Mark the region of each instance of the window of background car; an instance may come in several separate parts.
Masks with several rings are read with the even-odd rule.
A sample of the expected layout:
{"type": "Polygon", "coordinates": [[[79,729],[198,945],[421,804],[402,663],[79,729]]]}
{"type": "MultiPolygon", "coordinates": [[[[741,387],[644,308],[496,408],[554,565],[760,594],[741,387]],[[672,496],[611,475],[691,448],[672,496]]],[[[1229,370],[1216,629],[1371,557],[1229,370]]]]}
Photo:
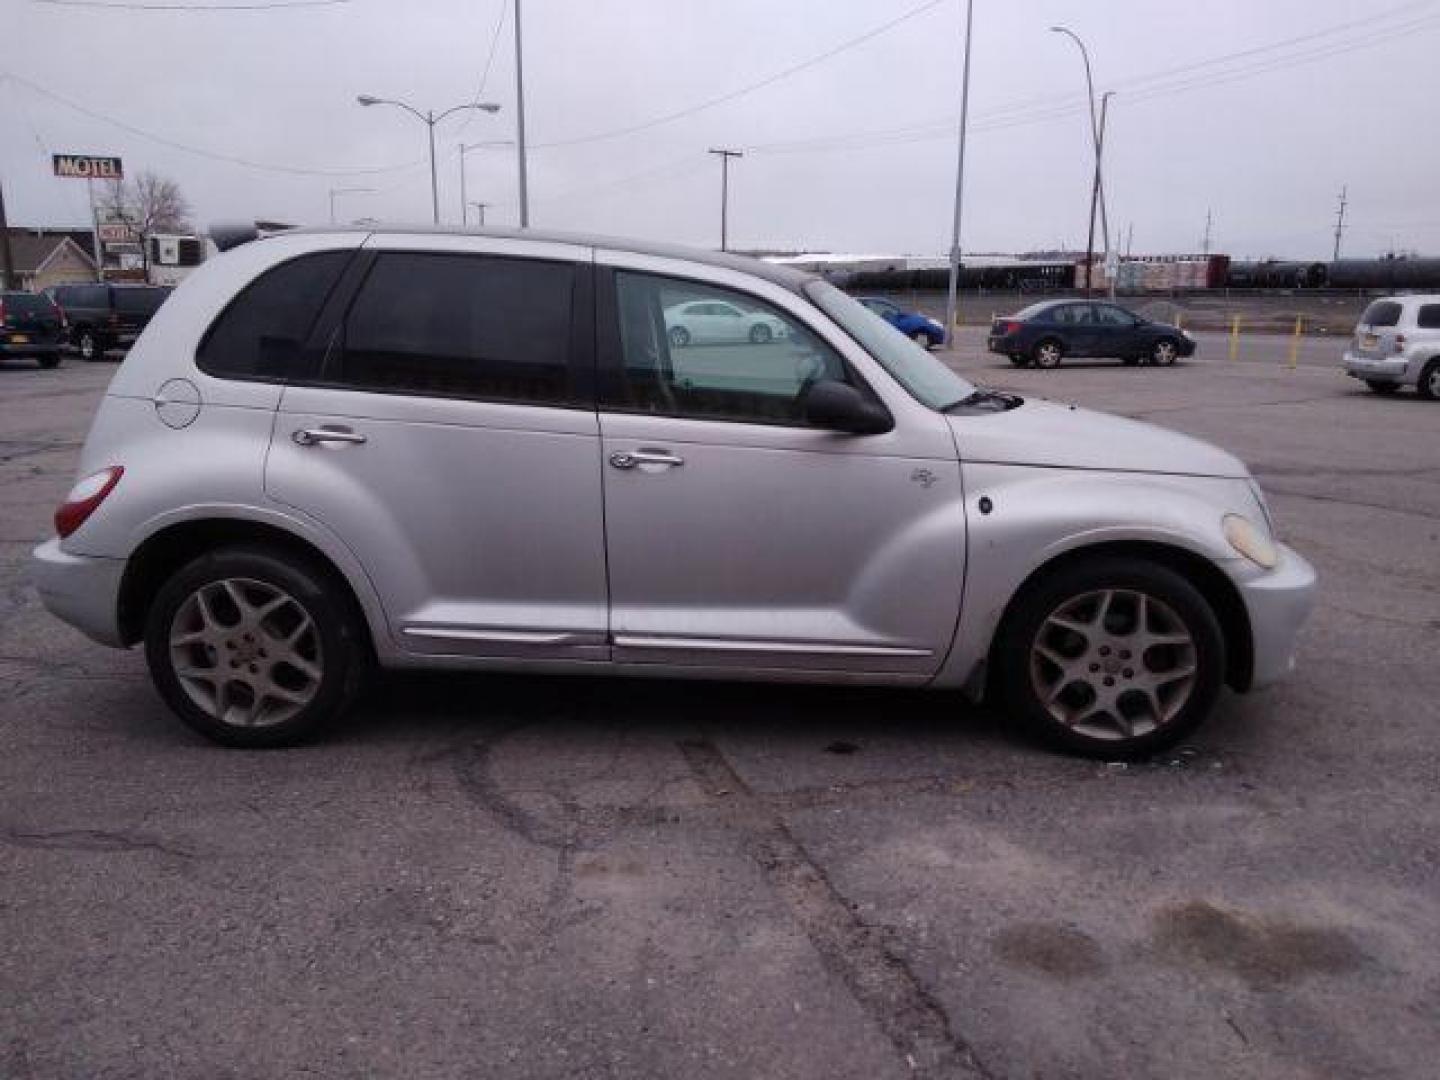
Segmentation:
{"type": "Polygon", "coordinates": [[[1424,304],[1419,307],[1417,314],[1417,327],[1424,329],[1440,329],[1440,304],[1424,304]]]}
{"type": "Polygon", "coordinates": [[[62,287],[57,292],[57,297],[63,305],[69,305],[77,307],[109,307],[108,287],[102,285],[88,286],[62,287]]]}
{"type": "Polygon", "coordinates": [[[1389,327],[1398,325],[1402,311],[1402,306],[1399,302],[1382,300],[1371,303],[1365,310],[1360,319],[1361,324],[1376,327],[1389,327]]]}
{"type": "Polygon", "coordinates": [[[1098,323],[1103,326],[1128,328],[1133,327],[1135,322],[1134,318],[1119,308],[1108,305],[1092,305],[1098,323]]]}
{"type": "Polygon", "coordinates": [[[975,393],[976,388],[886,321],[828,282],[814,281],[805,286],[806,294],[895,379],[909,393],[923,404],[933,409],[944,410],[975,393]]]}
{"type": "Polygon", "coordinates": [[[211,326],[197,352],[197,366],[206,373],[217,377],[268,380],[299,378],[314,372],[300,369],[303,349],[317,314],[352,253],[348,251],[330,251],[301,256],[270,269],[244,289],[211,326]]]}
{"type": "Polygon", "coordinates": [[[58,319],[59,313],[49,298],[42,295],[19,292],[4,293],[3,302],[6,314],[13,317],[58,319]]]}
{"type": "Polygon", "coordinates": [[[396,393],[548,405],[576,404],[569,360],[575,268],[567,263],[477,255],[381,253],[350,308],[345,324],[338,382],[349,388],[396,393]]]}
{"type": "Polygon", "coordinates": [[[1090,325],[1092,321],[1091,305],[1081,304],[1069,304],[1053,309],[1050,321],[1061,326],[1090,325]]]}
{"type": "Polygon", "coordinates": [[[804,394],[811,384],[822,379],[851,381],[840,356],[795,319],[763,301],[733,291],[685,280],[622,270],[616,274],[617,314],[621,353],[619,398],[606,404],[628,410],[706,419],[797,425],[804,425],[804,394]]]}
{"type": "Polygon", "coordinates": [[[169,295],[172,290],[163,287],[123,287],[115,290],[115,310],[120,313],[134,315],[153,315],[169,295]]]}

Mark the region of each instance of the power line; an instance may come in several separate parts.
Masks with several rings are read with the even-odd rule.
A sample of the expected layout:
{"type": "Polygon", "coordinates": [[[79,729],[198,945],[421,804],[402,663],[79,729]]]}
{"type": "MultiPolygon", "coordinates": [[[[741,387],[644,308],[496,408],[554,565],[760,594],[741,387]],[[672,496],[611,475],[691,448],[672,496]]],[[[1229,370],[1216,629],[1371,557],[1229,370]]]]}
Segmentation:
{"type": "Polygon", "coordinates": [[[46,4],[53,6],[108,10],[199,13],[278,10],[330,6],[348,4],[351,0],[255,0],[251,2],[208,4],[167,3],[157,2],[138,2],[134,0],[32,0],[33,3],[46,4]]]}
{"type": "MultiPolygon", "coordinates": [[[[484,68],[475,92],[469,101],[479,103],[482,99],[495,56],[498,43],[506,18],[509,5],[507,0],[501,0],[500,12],[492,35],[484,68]]],[[[476,113],[472,110],[467,112],[465,119],[456,135],[462,135],[474,120],[476,113]]]]}
{"type": "Polygon", "coordinates": [[[589,143],[621,137],[657,127],[731,101],[783,80],[828,60],[940,5],[947,0],[928,0],[888,21],[816,55],[755,82],[695,104],[642,122],[607,131],[531,145],[531,149],[548,149],[589,143]]]}

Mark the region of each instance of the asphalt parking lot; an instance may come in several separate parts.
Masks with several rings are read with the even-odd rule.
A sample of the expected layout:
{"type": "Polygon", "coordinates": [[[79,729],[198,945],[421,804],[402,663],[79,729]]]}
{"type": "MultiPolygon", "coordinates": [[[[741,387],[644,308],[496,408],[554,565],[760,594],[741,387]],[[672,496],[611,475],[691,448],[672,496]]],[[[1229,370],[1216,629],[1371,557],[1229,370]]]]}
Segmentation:
{"type": "Polygon", "coordinates": [[[1434,1074],[1440,1036],[1440,404],[1374,396],[1336,372],[1339,345],[1309,342],[1292,372],[1283,339],[1261,339],[1232,363],[1219,336],[1204,336],[1200,359],[1163,370],[1082,363],[1040,373],[982,354],[972,330],[948,359],[977,382],[1138,416],[1212,440],[1246,458],[1265,486],[1285,538],[1318,565],[1322,591],[1291,680],[1255,697],[1230,697],[1192,743],[1151,763],[1124,766],[1052,756],[1010,735],[1004,717],[943,694],[545,678],[410,677],[382,682],[349,728],[305,750],[251,753],[214,749],[173,722],[148,684],[141,655],[95,647],[43,612],[26,580],[26,558],[71,480],[80,440],[114,365],[0,366],[0,1051],[0,1077],[571,1077],[1408,1078],[1434,1074]]]}

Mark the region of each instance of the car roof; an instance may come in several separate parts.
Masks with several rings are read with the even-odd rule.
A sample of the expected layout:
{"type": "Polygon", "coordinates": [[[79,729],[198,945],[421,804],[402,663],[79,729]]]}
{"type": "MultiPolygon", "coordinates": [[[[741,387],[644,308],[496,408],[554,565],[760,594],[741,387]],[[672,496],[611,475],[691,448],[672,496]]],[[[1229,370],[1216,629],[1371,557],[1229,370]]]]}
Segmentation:
{"type": "Polygon", "coordinates": [[[556,230],[500,228],[464,228],[429,225],[310,227],[287,230],[272,235],[352,235],[359,233],[369,236],[407,235],[456,235],[562,243],[605,250],[684,260],[756,276],[795,292],[800,292],[807,283],[824,280],[817,275],[746,256],[676,244],[556,230]]]}

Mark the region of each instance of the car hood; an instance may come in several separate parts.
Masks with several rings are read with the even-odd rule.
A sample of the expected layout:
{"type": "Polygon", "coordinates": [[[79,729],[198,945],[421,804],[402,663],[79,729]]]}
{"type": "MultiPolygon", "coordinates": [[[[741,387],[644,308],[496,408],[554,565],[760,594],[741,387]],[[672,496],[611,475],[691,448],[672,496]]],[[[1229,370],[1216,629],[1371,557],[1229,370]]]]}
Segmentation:
{"type": "Polygon", "coordinates": [[[1237,457],[1209,443],[1158,426],[1069,405],[1028,398],[1022,405],[1001,413],[949,414],[962,462],[989,463],[1230,478],[1249,478],[1249,470],[1237,457]]]}

